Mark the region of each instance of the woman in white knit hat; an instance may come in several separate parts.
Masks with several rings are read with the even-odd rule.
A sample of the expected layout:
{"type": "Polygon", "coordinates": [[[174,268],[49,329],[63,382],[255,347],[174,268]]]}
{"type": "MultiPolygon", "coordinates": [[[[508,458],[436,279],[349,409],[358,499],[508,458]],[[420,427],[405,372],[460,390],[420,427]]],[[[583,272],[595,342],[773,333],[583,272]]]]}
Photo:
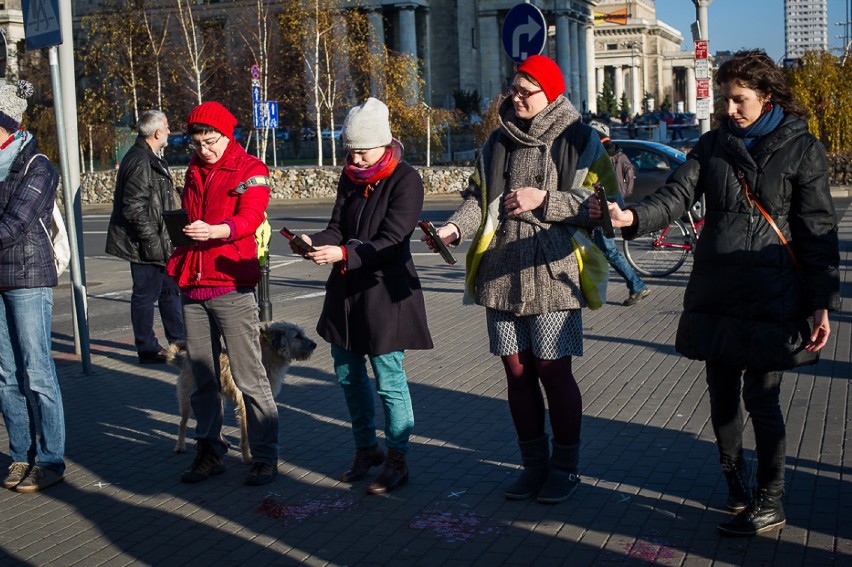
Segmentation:
{"type": "Polygon", "coordinates": [[[36,492],[62,481],[66,465],[64,459],[65,429],[62,399],[55,368],[51,355],[51,329],[53,290],[58,280],[49,233],[56,189],[58,185],[58,175],[46,157],[38,152],[38,144],[32,134],[20,128],[28,98],[34,91],[27,81],[19,81],[15,84],[0,86],[0,300],[0,408],[9,437],[9,454],[13,461],[3,482],[5,488],[24,493],[36,492]]]}
{"type": "Polygon", "coordinates": [[[317,331],[330,344],[336,374],[343,389],[351,419],[356,451],[352,466],[341,477],[347,483],[365,478],[370,467],[385,464],[382,473],[367,488],[368,495],[388,492],[406,483],[408,479],[406,456],[414,420],[406,375],[402,366],[405,349],[431,349],[433,345],[427,325],[424,299],[409,247],[409,241],[422,209],[424,190],[420,176],[410,165],[401,160],[402,144],[391,136],[388,107],[374,97],[351,109],[344,123],[342,137],[348,156],[339,183],[332,216],[325,230],[302,238],[316,247],[305,256],[319,265],[330,265],[332,269],[326,285],[327,292],[317,331]],[[387,459],[378,444],[375,429],[373,396],[367,373],[367,359],[372,367],[384,413],[387,459]]]}

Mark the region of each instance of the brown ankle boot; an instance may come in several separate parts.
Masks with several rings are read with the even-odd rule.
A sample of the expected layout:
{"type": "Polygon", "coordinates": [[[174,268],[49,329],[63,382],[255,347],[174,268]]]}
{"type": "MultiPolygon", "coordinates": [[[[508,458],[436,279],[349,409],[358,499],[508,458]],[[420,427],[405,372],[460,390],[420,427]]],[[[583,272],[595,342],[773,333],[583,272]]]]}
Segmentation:
{"type": "Polygon", "coordinates": [[[409,473],[405,458],[405,455],[393,449],[389,449],[386,461],[383,469],[378,478],[369,485],[367,489],[367,494],[381,494],[390,492],[403,485],[408,481],[409,473]]]}
{"type": "Polygon", "coordinates": [[[383,450],[377,445],[370,447],[356,448],[356,453],[351,466],[341,477],[342,482],[352,482],[363,479],[366,475],[370,467],[381,465],[385,460],[385,456],[383,450]]]}

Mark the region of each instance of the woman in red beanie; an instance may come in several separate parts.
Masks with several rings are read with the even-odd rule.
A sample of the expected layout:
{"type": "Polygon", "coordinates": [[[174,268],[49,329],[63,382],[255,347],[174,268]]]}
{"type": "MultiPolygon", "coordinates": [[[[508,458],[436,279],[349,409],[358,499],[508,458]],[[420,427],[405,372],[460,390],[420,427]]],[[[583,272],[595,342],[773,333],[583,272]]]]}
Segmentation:
{"type": "Polygon", "coordinates": [[[618,188],[608,156],[595,131],[581,121],[580,114],[563,94],[565,81],[555,61],[539,55],[527,58],[518,68],[508,94],[499,107],[499,124],[482,149],[461,206],[437,232],[446,243],[455,245],[468,236],[473,238],[467,260],[466,296],[486,308],[491,353],[501,357],[506,374],[509,407],[516,430],[524,469],[517,480],[503,492],[508,499],[525,499],[536,495],[539,502],[550,504],[566,500],[580,479],[578,470],[582,408],[581,394],[572,372],[572,357],[583,355],[582,308],[587,305],[580,288],[578,264],[572,245],[573,232],[596,224],[589,218],[587,201],[594,181],[600,181],[613,196],[618,188]],[[552,435],[552,457],[546,433],[544,394],[547,398],[552,435]]]}
{"type": "Polygon", "coordinates": [[[264,163],[247,153],[232,139],[237,120],[224,106],[215,102],[206,102],[192,109],[186,125],[194,152],[188,168],[181,200],[191,222],[183,231],[195,244],[177,247],[167,266],[168,273],[175,279],[182,291],[184,317],[187,333],[187,351],[195,380],[191,403],[196,420],[197,453],[192,465],[182,473],[182,482],[194,483],[225,471],[223,458],[228,446],[222,439],[223,405],[219,380],[219,356],[223,338],[229,355],[231,372],[235,383],[242,393],[246,408],[248,436],[253,462],[245,484],[256,485],[269,483],[277,473],[278,413],[262,363],[258,338],[258,311],[254,290],[260,278],[255,232],[262,222],[270,194],[268,170],[264,163]]]}

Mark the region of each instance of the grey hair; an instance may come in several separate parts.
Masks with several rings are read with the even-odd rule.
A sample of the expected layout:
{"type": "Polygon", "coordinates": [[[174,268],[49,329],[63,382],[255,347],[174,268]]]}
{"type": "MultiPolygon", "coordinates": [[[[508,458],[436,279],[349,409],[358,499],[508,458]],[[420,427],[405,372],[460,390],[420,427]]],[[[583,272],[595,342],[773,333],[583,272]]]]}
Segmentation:
{"type": "Polygon", "coordinates": [[[147,110],[142,113],[137,123],[137,130],[140,136],[144,138],[148,138],[154,135],[157,130],[165,127],[167,120],[166,114],[159,110],[147,110]]]}

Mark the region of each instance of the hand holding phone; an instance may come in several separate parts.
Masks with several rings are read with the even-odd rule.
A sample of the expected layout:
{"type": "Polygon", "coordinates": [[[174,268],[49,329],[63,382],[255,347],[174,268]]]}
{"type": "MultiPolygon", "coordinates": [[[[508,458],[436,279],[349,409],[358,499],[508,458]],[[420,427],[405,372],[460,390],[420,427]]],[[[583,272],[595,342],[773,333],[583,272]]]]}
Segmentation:
{"type": "Polygon", "coordinates": [[[601,227],[604,235],[608,238],[615,238],[614,230],[608,206],[608,202],[604,187],[598,182],[593,185],[595,195],[599,201],[601,209],[601,227]]]}
{"type": "Polygon", "coordinates": [[[294,246],[300,250],[303,256],[307,253],[317,251],[314,247],[306,242],[306,241],[285,227],[281,227],[280,233],[287,238],[294,246]]]}
{"type": "Polygon", "coordinates": [[[450,265],[456,264],[456,260],[443,241],[438,234],[433,224],[429,221],[421,220],[418,224],[425,234],[431,239],[444,261],[450,265]]]}

